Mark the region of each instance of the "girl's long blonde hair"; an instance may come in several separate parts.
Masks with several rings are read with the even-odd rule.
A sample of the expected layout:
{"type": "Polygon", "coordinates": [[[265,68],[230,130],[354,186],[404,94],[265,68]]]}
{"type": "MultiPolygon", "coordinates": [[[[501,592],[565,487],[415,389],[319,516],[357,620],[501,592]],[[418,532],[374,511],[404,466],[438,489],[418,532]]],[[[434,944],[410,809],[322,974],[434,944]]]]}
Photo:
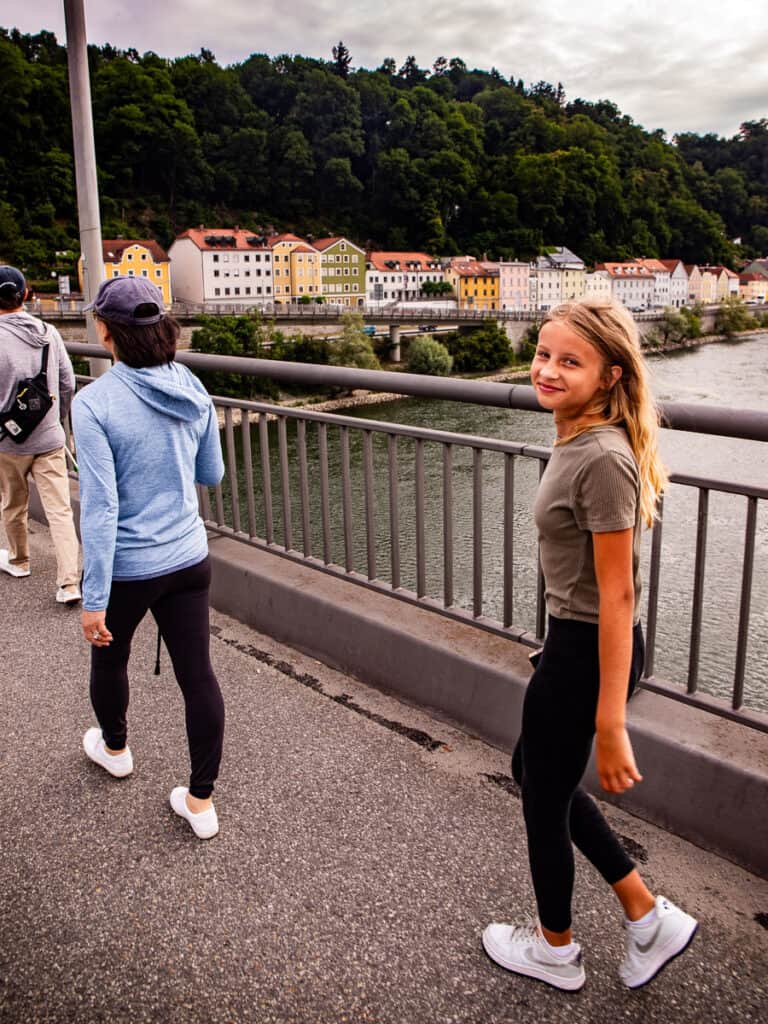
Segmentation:
{"type": "MultiPolygon", "coordinates": [[[[657,513],[657,502],[666,485],[668,477],[657,451],[659,415],[649,387],[646,366],[642,355],[637,325],[626,308],[615,300],[589,296],[581,300],[563,303],[550,311],[544,320],[563,323],[594,347],[604,360],[606,367],[619,366],[623,373],[609,390],[598,393],[588,413],[602,415],[605,424],[625,427],[639,469],[640,483],[640,511],[643,519],[650,527],[657,513]]],[[[566,439],[571,440],[591,427],[587,424],[566,439]]]]}

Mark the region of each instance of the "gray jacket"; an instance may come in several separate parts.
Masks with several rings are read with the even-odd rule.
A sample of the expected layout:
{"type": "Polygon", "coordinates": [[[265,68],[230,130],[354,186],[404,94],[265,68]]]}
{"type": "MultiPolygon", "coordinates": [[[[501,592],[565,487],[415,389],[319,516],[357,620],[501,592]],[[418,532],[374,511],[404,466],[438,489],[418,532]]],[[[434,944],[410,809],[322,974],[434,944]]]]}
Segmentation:
{"type": "Polygon", "coordinates": [[[61,448],[65,443],[65,434],[60,421],[67,416],[74,393],[75,381],[72,365],[59,332],[52,326],[25,312],[0,314],[0,410],[8,409],[15,395],[18,381],[35,375],[41,370],[42,346],[49,343],[47,374],[49,391],[54,397],[54,404],[42,421],[24,442],[17,444],[7,438],[0,442],[0,453],[15,455],[34,455],[61,448]]]}

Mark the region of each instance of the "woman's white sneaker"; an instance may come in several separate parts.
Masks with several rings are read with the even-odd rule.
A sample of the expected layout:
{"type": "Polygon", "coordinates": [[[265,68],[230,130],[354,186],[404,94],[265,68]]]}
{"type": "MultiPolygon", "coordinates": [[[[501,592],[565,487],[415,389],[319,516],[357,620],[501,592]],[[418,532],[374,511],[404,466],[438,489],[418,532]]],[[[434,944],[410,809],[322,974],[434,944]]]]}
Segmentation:
{"type": "Polygon", "coordinates": [[[551,952],[536,924],[516,925],[490,923],[482,934],[483,947],[490,958],[507,970],[543,981],[562,990],[576,991],[585,984],[585,974],[582,962],[580,945],[573,943],[569,955],[561,957],[551,952]]]}
{"type": "Polygon", "coordinates": [[[103,738],[102,730],[97,727],[92,727],[86,731],[83,737],[83,748],[87,756],[94,762],[102,767],[109,773],[115,777],[122,778],[130,775],[134,768],[132,755],[129,747],[119,754],[113,756],[107,752],[103,738]]]}
{"type": "Polygon", "coordinates": [[[630,988],[639,988],[653,979],[667,963],[686,949],[696,933],[699,922],[662,896],[656,898],[656,912],[653,919],[641,927],[635,927],[625,921],[626,941],[626,956],[619,968],[620,979],[630,988]]]}
{"type": "Polygon", "coordinates": [[[170,804],[175,813],[181,817],[186,819],[197,837],[201,839],[208,839],[214,837],[219,831],[218,817],[214,805],[205,811],[197,813],[190,811],[187,805],[186,798],[189,788],[180,786],[173,789],[170,795],[170,804]]]}

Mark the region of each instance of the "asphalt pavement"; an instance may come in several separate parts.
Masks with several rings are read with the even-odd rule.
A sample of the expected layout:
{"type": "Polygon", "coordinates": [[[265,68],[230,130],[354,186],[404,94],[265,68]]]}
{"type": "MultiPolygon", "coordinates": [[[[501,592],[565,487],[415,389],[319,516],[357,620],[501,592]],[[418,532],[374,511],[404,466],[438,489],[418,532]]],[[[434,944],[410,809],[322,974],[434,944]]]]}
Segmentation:
{"type": "Polygon", "coordinates": [[[228,706],[225,753],[215,797],[222,832],[210,842],[200,842],[167,805],[171,788],[187,782],[188,765],[181,698],[164,651],[161,676],[153,676],[155,632],[149,620],[138,631],[132,656],[129,737],[136,765],[133,777],[116,781],[85,758],[81,734],[94,723],[88,695],[89,650],[79,634],[79,611],[55,604],[55,565],[46,527],[32,523],[32,577],[20,581],[0,574],[0,664],[2,668],[0,751],[0,1021],[16,1024],[167,1024],[521,1024],[549,1022],[665,1022],[711,1024],[768,1020],[768,882],[612,807],[605,811],[652,886],[699,918],[701,928],[690,949],[646,988],[630,993],[616,977],[622,950],[621,917],[612,895],[588,864],[578,858],[574,904],[575,936],[583,945],[588,984],[574,995],[505,972],[484,957],[479,936],[487,921],[526,918],[533,910],[520,803],[509,780],[509,756],[217,613],[212,613],[212,657],[228,706]]]}

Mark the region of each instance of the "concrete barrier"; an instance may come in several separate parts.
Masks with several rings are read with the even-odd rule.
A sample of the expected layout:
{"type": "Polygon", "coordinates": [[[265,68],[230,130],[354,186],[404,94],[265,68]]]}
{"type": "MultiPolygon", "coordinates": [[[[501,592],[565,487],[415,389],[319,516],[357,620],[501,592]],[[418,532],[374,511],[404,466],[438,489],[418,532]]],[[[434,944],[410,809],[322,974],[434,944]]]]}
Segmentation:
{"type": "MultiPolygon", "coordinates": [[[[531,672],[527,647],[376,592],[231,538],[211,537],[210,549],[214,568],[211,601],[215,608],[360,680],[417,705],[500,748],[511,751],[518,736],[524,690],[531,672]]],[[[617,799],[602,792],[591,764],[584,782],[590,791],[651,822],[768,878],[768,735],[642,690],[631,700],[628,716],[629,730],[644,782],[617,799]]]]}

